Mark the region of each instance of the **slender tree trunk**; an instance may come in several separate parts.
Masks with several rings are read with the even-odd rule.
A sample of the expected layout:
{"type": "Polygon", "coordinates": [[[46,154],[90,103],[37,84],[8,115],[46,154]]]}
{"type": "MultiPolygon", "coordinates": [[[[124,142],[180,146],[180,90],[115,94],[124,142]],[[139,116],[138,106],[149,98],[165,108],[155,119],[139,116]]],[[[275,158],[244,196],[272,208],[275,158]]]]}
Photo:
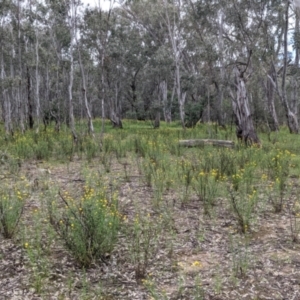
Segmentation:
{"type": "Polygon", "coordinates": [[[179,109],[181,124],[183,129],[185,129],[185,106],[186,92],[182,92],[181,85],[180,71],[180,67],[176,62],[176,68],[175,72],[176,80],[176,85],[178,101],[179,105],[179,109]]]}
{"type": "Polygon", "coordinates": [[[27,69],[27,84],[28,102],[28,120],[29,128],[32,129],[33,129],[34,124],[33,111],[33,107],[32,90],[31,79],[29,67],[27,65],[26,71],[27,69]]]}
{"type": "MultiPolygon", "coordinates": [[[[2,110],[2,114],[4,122],[5,130],[6,135],[7,135],[11,134],[12,130],[11,117],[11,105],[9,95],[8,95],[6,87],[2,87],[2,110]]],[[[1,81],[3,82],[5,78],[4,64],[3,53],[3,47],[2,45],[1,58],[1,81]]]]}
{"type": "Polygon", "coordinates": [[[120,113],[119,88],[117,82],[115,85],[115,97],[111,97],[110,106],[110,119],[112,123],[114,128],[123,128],[122,122],[121,120],[120,113]]]}
{"type": "Polygon", "coordinates": [[[289,15],[289,5],[290,5],[289,1],[287,1],[285,15],[285,21],[284,42],[284,62],[282,76],[282,86],[281,91],[282,89],[281,98],[282,102],[285,109],[288,125],[291,134],[292,133],[298,133],[299,131],[299,127],[298,120],[296,115],[290,108],[290,106],[287,98],[286,87],[286,76],[288,60],[288,37],[289,15]]]}
{"type": "Polygon", "coordinates": [[[277,75],[273,65],[269,72],[267,79],[266,91],[267,95],[267,104],[269,119],[268,124],[269,122],[270,130],[273,131],[279,131],[279,124],[277,115],[275,107],[275,91],[273,83],[274,82],[276,81],[276,77],[277,75]]]}
{"type": "Polygon", "coordinates": [[[218,98],[216,110],[217,112],[217,118],[219,126],[225,127],[224,115],[223,108],[224,88],[225,75],[224,58],[223,54],[224,44],[223,32],[224,30],[223,26],[224,26],[223,22],[224,18],[223,12],[221,12],[219,27],[219,34],[218,38],[219,44],[219,48],[220,54],[219,52],[220,68],[220,82],[217,86],[217,91],[218,93],[217,100],[218,98]]]}
{"type": "Polygon", "coordinates": [[[291,109],[297,117],[298,113],[298,106],[299,102],[298,93],[298,85],[297,78],[293,77],[291,80],[291,94],[290,99],[291,97],[290,105],[291,109]]]}
{"type": "Polygon", "coordinates": [[[105,88],[104,71],[104,55],[102,52],[101,59],[101,65],[102,69],[101,76],[101,114],[102,120],[101,135],[101,139],[103,138],[105,127],[105,92],[105,88]]]}
{"type": "MultiPolygon", "coordinates": [[[[178,100],[180,117],[182,128],[185,129],[185,108],[186,92],[182,91],[181,83],[180,68],[181,56],[182,52],[180,48],[179,41],[179,31],[178,33],[179,28],[175,26],[175,20],[173,26],[171,24],[168,12],[166,0],[164,0],[166,24],[168,29],[169,37],[172,48],[174,61],[175,65],[175,71],[176,87],[178,100]]],[[[177,16],[179,19],[180,15],[180,7],[178,7],[177,8],[177,16]]],[[[179,6],[180,6],[180,2],[179,1],[179,6]]]]}
{"type": "MultiPolygon", "coordinates": [[[[109,8],[107,14],[106,25],[107,25],[105,33],[104,35],[99,34],[99,41],[102,47],[98,48],[99,56],[101,59],[101,94],[102,92],[101,99],[101,112],[102,118],[101,137],[101,141],[103,138],[105,127],[105,90],[104,69],[104,61],[106,52],[106,48],[108,40],[109,32],[109,27],[111,14],[114,2],[114,0],[109,0],[109,8]]],[[[118,111],[118,104],[117,106],[117,110],[116,115],[117,125],[118,127],[122,128],[122,122],[120,117],[120,113],[118,111]]],[[[97,6],[97,10],[100,14],[101,16],[102,10],[101,5],[101,1],[99,0],[97,6]]]]}
{"type": "Polygon", "coordinates": [[[24,115],[22,101],[22,79],[21,81],[22,75],[22,64],[21,45],[21,30],[20,26],[21,20],[21,6],[20,4],[21,0],[18,0],[18,50],[19,70],[19,81],[17,99],[17,110],[19,121],[19,125],[22,133],[26,132],[25,131],[24,119],[24,115]]]}
{"type": "Polygon", "coordinates": [[[163,100],[163,96],[161,86],[162,83],[160,82],[157,87],[156,89],[157,91],[157,103],[155,104],[154,111],[154,122],[153,127],[156,129],[160,127],[161,111],[161,104],[163,100]]]}
{"type": "Polygon", "coordinates": [[[70,39],[71,37],[69,56],[70,54],[70,69],[69,76],[68,95],[68,99],[69,119],[69,125],[73,136],[73,140],[77,143],[77,136],[75,126],[75,122],[73,108],[73,91],[74,71],[74,61],[73,52],[74,46],[75,32],[74,5],[73,0],[71,4],[70,21],[70,39]]]}
{"type": "Polygon", "coordinates": [[[80,46],[78,42],[77,40],[77,43],[78,51],[80,70],[81,70],[82,82],[82,90],[84,102],[86,113],[88,120],[88,131],[93,137],[94,135],[94,129],[92,120],[92,116],[90,111],[89,104],[87,97],[87,93],[86,80],[84,69],[81,56],[80,46]]]}
{"type": "MultiPolygon", "coordinates": [[[[296,8],[295,21],[295,36],[299,37],[300,31],[300,26],[299,21],[300,17],[299,19],[300,9],[298,8],[296,8]]],[[[295,49],[295,67],[298,68],[299,66],[299,43],[297,43],[297,47],[295,49]]]]}
{"type": "Polygon", "coordinates": [[[78,54],[80,70],[81,72],[82,88],[82,92],[86,113],[88,120],[88,131],[91,136],[94,137],[94,128],[91,111],[89,105],[88,99],[87,97],[87,93],[86,78],[82,61],[80,48],[80,44],[76,36],[76,24],[77,12],[75,4],[74,5],[74,37],[76,41],[77,45],[78,54]]]}
{"type": "MultiPolygon", "coordinates": [[[[293,111],[287,98],[286,85],[286,77],[288,62],[288,41],[289,19],[289,6],[291,2],[287,1],[286,6],[284,23],[283,46],[284,49],[283,58],[282,76],[281,81],[281,89],[279,86],[277,79],[278,74],[275,71],[275,66],[272,61],[272,67],[275,74],[272,76],[268,73],[268,78],[276,90],[279,96],[285,111],[287,123],[290,133],[299,133],[299,125],[297,117],[297,113],[293,112],[293,111]]],[[[299,60],[299,56],[296,54],[296,66],[297,64],[297,60],[299,60]]],[[[297,12],[298,14],[298,9],[297,12]]]]}
{"type": "Polygon", "coordinates": [[[170,123],[171,121],[171,108],[169,103],[168,102],[168,94],[167,81],[165,80],[160,83],[160,91],[162,99],[163,109],[164,119],[166,123],[170,123]]]}
{"type": "Polygon", "coordinates": [[[39,95],[40,87],[39,68],[39,39],[37,31],[36,34],[36,46],[35,44],[36,64],[35,72],[36,82],[35,96],[36,104],[36,115],[37,127],[36,132],[39,132],[40,116],[40,100],[39,95]]]}

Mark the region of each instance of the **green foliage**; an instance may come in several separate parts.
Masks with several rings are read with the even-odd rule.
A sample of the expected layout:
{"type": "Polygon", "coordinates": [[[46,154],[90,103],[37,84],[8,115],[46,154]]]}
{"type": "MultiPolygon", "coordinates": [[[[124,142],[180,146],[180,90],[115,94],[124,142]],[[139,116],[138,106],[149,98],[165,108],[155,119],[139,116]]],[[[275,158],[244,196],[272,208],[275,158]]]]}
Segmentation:
{"type": "Polygon", "coordinates": [[[51,224],[62,240],[66,248],[71,253],[81,266],[85,267],[89,267],[94,260],[100,259],[104,259],[105,255],[112,251],[117,240],[117,235],[121,219],[121,216],[118,210],[118,202],[117,195],[108,193],[104,185],[101,184],[94,187],[88,185],[84,187],[83,196],[79,199],[74,199],[68,192],[60,193],[61,203],[54,201],[48,203],[48,210],[51,224]]]}
{"type": "Polygon", "coordinates": [[[18,189],[13,190],[2,186],[2,190],[0,194],[0,231],[4,238],[12,238],[16,232],[20,219],[22,215],[25,203],[24,199],[28,196],[27,192],[22,190],[18,189]]]}
{"type": "Polygon", "coordinates": [[[212,169],[210,173],[205,173],[201,170],[199,173],[197,169],[196,173],[193,178],[193,188],[195,191],[197,195],[199,200],[203,202],[204,208],[204,213],[209,215],[210,213],[211,208],[215,205],[215,199],[217,195],[218,189],[218,183],[217,178],[216,180],[218,174],[216,170],[212,169]]]}
{"type": "Polygon", "coordinates": [[[186,117],[185,118],[187,127],[192,127],[196,126],[197,122],[199,122],[201,117],[203,113],[204,108],[204,104],[201,102],[188,102],[185,108],[186,117]]]}
{"type": "Polygon", "coordinates": [[[270,153],[270,155],[266,157],[267,163],[267,171],[270,182],[269,187],[269,197],[272,204],[276,213],[282,212],[283,207],[285,198],[287,195],[289,188],[287,181],[288,181],[289,174],[290,162],[292,155],[288,150],[282,151],[277,150],[270,153]]]}
{"type": "Polygon", "coordinates": [[[134,220],[132,227],[129,227],[130,231],[127,233],[130,240],[130,252],[132,261],[135,267],[135,278],[139,283],[146,278],[147,274],[147,270],[149,266],[151,260],[154,256],[158,250],[158,240],[162,231],[162,220],[159,218],[152,218],[149,214],[145,215],[137,214],[134,220]]]}
{"type": "Polygon", "coordinates": [[[251,260],[249,253],[248,244],[249,244],[248,237],[246,236],[230,236],[230,250],[232,257],[232,263],[233,275],[236,277],[245,277],[247,272],[250,268],[251,260]]]}
{"type": "Polygon", "coordinates": [[[253,218],[253,214],[256,207],[257,201],[257,193],[256,189],[252,186],[247,184],[248,183],[243,182],[243,174],[238,173],[232,176],[232,181],[231,185],[228,189],[229,193],[228,196],[228,200],[234,216],[238,222],[239,228],[242,233],[247,233],[250,229],[251,222],[253,218]]]}
{"type": "Polygon", "coordinates": [[[180,184],[183,186],[182,190],[182,194],[181,198],[182,204],[184,204],[188,202],[190,189],[192,184],[193,172],[193,167],[192,163],[188,160],[182,160],[179,162],[179,166],[177,167],[177,171],[178,181],[182,183],[180,184]]]}
{"type": "MultiPolygon", "coordinates": [[[[161,247],[172,258],[176,247],[178,227],[185,223],[186,219],[175,219],[181,211],[191,213],[191,207],[199,214],[205,215],[201,222],[217,222],[220,213],[230,214],[238,228],[231,237],[232,271],[235,277],[244,277],[251,265],[247,241],[259,228],[254,221],[260,221],[262,216],[259,212],[272,206],[277,213],[288,211],[292,242],[299,242],[299,202],[296,195],[297,186],[291,187],[291,183],[297,182],[299,161],[298,137],[287,137],[285,129],[278,135],[275,143],[266,136],[262,138],[264,147],[258,148],[239,145],[232,149],[218,148],[207,145],[197,148],[179,147],[179,139],[207,138],[211,136],[211,125],[199,124],[192,129],[181,130],[175,123],[167,124],[162,122],[159,130],[153,130],[143,122],[124,120],[124,130],[109,130],[99,139],[96,131],[95,138],[78,132],[78,142],[74,142],[67,129],[57,133],[49,127],[47,132],[27,132],[23,135],[19,133],[7,138],[0,149],[0,166],[4,183],[7,177],[16,179],[25,166],[34,159],[52,161],[65,161],[74,160],[74,164],[82,163],[84,167],[94,165],[93,171],[86,169],[83,177],[74,181],[75,190],[68,186],[65,192],[51,194],[51,182],[56,174],[55,169],[44,178],[35,174],[36,164],[30,165],[29,174],[37,176],[38,186],[32,185],[33,193],[38,192],[41,207],[22,215],[25,201],[18,199],[28,196],[25,187],[13,188],[4,184],[0,197],[0,231],[5,237],[13,237],[17,231],[23,233],[23,245],[27,259],[25,264],[31,271],[29,275],[31,288],[41,295],[47,290],[46,285],[50,277],[52,251],[59,241],[81,267],[88,268],[94,263],[101,262],[115,249],[119,230],[126,241],[124,256],[135,274],[136,279],[154,299],[166,299],[170,296],[157,282],[157,278],[152,276],[152,266],[161,247]],[[120,215],[116,187],[121,190],[122,197],[130,199],[134,205],[128,210],[124,206],[128,219],[120,215]],[[144,199],[135,199],[141,195],[134,188],[141,185],[146,194],[144,199]],[[23,215],[36,225],[34,229],[30,229],[23,215]],[[44,201],[47,207],[42,214],[44,201]],[[120,228],[122,218],[125,225],[120,228]],[[23,226],[18,226],[20,218],[23,226]]],[[[204,299],[205,289],[193,274],[194,286],[188,290],[181,284],[176,292],[183,297],[204,299]]],[[[81,297],[89,299],[92,287],[86,275],[81,291],[81,297]]],[[[222,277],[216,277],[216,291],[221,292],[222,277]]],[[[229,130],[215,133],[220,137],[231,136],[229,130]]],[[[206,239],[198,239],[199,234],[195,232],[197,244],[206,239]]]]}

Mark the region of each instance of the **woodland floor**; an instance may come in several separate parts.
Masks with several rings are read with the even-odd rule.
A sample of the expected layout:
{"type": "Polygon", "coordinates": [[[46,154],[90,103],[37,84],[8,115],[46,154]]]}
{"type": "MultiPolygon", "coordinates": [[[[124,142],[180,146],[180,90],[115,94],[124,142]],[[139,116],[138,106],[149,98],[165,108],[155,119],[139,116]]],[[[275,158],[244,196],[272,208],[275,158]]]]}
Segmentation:
{"type": "MultiPolygon", "coordinates": [[[[130,222],[134,217],[137,210],[144,211],[154,218],[159,214],[163,214],[167,224],[157,240],[157,246],[146,269],[147,273],[147,280],[151,278],[152,285],[158,295],[165,295],[160,299],[245,299],[300,300],[300,244],[291,241],[289,203],[287,202],[283,211],[275,215],[271,205],[257,215],[255,224],[249,233],[245,236],[236,231],[236,226],[225,202],[219,198],[212,217],[204,216],[201,202],[192,197],[186,205],[182,206],[171,189],[164,196],[166,205],[158,212],[152,206],[152,190],[142,180],[133,163],[128,165],[128,180],[124,180],[122,166],[114,162],[109,176],[113,176],[119,183],[119,193],[120,209],[130,222]]],[[[110,300],[117,299],[132,300],[153,299],[145,283],[136,279],[134,265],[130,259],[130,247],[128,239],[121,231],[118,243],[110,257],[104,262],[98,262],[84,272],[58,242],[53,243],[47,259],[36,263],[33,268],[19,236],[14,240],[0,240],[0,299],[101,299],[110,300]],[[36,283],[41,278],[39,294],[36,291],[36,283]]],[[[27,226],[35,226],[32,216],[33,211],[40,208],[40,199],[49,186],[58,186],[63,190],[79,191],[84,181],[81,171],[83,163],[79,160],[74,160],[67,165],[56,163],[50,166],[50,172],[45,178],[40,172],[50,164],[36,161],[22,164],[20,174],[26,177],[35,188],[26,203],[23,223],[27,226]]],[[[92,170],[99,167],[96,159],[87,166],[92,170]]],[[[299,185],[299,179],[292,179],[295,187],[299,185]]],[[[42,234],[42,239],[47,239],[46,234],[42,234]]]]}

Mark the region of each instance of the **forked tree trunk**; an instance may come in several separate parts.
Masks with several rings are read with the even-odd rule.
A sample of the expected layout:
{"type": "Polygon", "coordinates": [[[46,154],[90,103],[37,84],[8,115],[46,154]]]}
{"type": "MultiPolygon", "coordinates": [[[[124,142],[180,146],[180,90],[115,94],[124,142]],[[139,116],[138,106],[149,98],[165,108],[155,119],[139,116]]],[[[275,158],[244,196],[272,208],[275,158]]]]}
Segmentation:
{"type": "Polygon", "coordinates": [[[244,142],[249,145],[254,144],[260,144],[260,141],[255,130],[253,123],[252,116],[250,110],[249,101],[244,78],[244,73],[239,70],[238,67],[235,67],[234,70],[236,90],[235,98],[232,94],[232,103],[233,109],[236,119],[236,133],[238,138],[244,142]]]}

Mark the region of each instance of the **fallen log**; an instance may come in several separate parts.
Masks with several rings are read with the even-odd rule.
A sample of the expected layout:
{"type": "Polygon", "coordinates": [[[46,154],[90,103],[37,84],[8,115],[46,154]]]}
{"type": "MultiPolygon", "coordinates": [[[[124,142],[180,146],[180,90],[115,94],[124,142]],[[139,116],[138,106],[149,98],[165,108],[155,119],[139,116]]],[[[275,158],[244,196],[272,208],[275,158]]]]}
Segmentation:
{"type": "Polygon", "coordinates": [[[179,140],[179,146],[190,147],[200,147],[206,145],[211,145],[219,147],[223,147],[232,148],[234,147],[234,143],[233,141],[223,140],[205,139],[196,139],[194,140],[179,140]]]}

